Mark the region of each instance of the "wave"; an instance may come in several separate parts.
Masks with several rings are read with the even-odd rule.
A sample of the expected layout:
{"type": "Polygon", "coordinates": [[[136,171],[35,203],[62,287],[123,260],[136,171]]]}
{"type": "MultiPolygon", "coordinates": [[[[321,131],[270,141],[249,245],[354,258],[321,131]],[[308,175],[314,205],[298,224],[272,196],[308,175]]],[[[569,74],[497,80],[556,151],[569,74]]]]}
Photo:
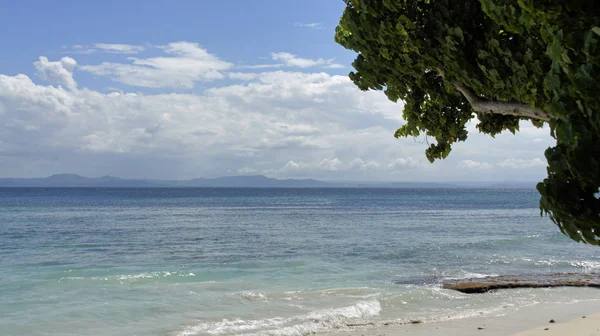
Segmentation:
{"type": "Polygon", "coordinates": [[[441,285],[444,281],[449,280],[457,280],[475,278],[483,278],[487,277],[498,276],[498,274],[494,273],[477,273],[459,270],[454,271],[450,271],[442,272],[438,274],[425,274],[417,275],[401,276],[396,278],[392,280],[392,283],[402,285],[430,285],[437,286],[441,285]]]}
{"type": "MultiPolygon", "coordinates": [[[[469,318],[476,316],[494,314],[503,314],[506,308],[537,304],[538,302],[530,298],[518,299],[512,302],[504,300],[497,302],[493,306],[474,308],[468,304],[459,309],[451,308],[440,308],[434,309],[424,314],[415,312],[396,319],[378,319],[382,310],[382,304],[388,306],[393,301],[398,302],[402,295],[375,300],[367,300],[359,301],[352,305],[338,308],[314,310],[305,314],[291,317],[275,317],[251,320],[237,319],[225,319],[221,321],[205,322],[190,326],[181,331],[172,333],[173,336],[198,336],[203,335],[226,336],[238,335],[249,336],[301,336],[334,331],[349,331],[374,328],[393,325],[405,325],[415,323],[428,323],[469,318]]],[[[427,289],[436,292],[444,292],[441,288],[432,287],[427,289]]],[[[407,304],[403,300],[400,304],[407,304]]],[[[397,313],[403,311],[398,309],[397,313]]]]}
{"type": "Polygon", "coordinates": [[[489,277],[499,276],[499,274],[493,273],[486,274],[470,272],[465,272],[462,274],[454,276],[444,277],[444,280],[455,280],[470,279],[477,278],[477,279],[489,277]]]}
{"type": "Polygon", "coordinates": [[[245,292],[241,292],[233,293],[232,295],[248,301],[268,301],[268,298],[266,293],[258,291],[243,291],[245,292]]]}
{"type": "Polygon", "coordinates": [[[547,268],[551,267],[556,269],[557,272],[564,271],[577,271],[590,272],[600,270],[600,260],[578,259],[570,260],[550,258],[520,257],[516,257],[496,254],[484,263],[491,265],[520,265],[521,267],[536,266],[543,268],[547,268]]]}
{"type": "Polygon", "coordinates": [[[214,335],[237,335],[241,334],[249,336],[298,336],[342,328],[347,328],[351,322],[372,317],[379,315],[382,309],[381,304],[378,300],[358,301],[353,305],[344,307],[327,309],[315,310],[303,315],[285,318],[283,317],[277,317],[254,320],[244,320],[240,319],[230,320],[225,319],[219,322],[206,322],[191,326],[180,332],[175,334],[178,336],[191,336],[207,334],[214,335]]]}
{"type": "Polygon", "coordinates": [[[151,279],[155,279],[171,277],[195,277],[195,274],[191,272],[167,271],[161,271],[159,272],[148,272],[129,274],[117,274],[101,276],[71,276],[61,277],[58,281],[60,282],[66,280],[87,280],[94,281],[111,282],[111,281],[124,283],[125,282],[134,282],[142,280],[151,279]]]}

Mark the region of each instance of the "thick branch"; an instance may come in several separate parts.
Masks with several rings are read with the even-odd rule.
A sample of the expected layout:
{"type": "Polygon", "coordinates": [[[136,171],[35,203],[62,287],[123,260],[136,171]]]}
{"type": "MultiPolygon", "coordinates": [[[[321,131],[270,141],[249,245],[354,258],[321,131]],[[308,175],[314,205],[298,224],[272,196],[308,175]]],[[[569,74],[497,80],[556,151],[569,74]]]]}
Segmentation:
{"type": "Polygon", "coordinates": [[[551,115],[543,111],[530,107],[529,105],[516,102],[486,100],[479,97],[470,89],[458,83],[452,82],[453,86],[459,91],[460,91],[470,104],[475,111],[481,113],[487,113],[507,115],[530,118],[544,121],[548,121],[552,118],[551,115]]]}
{"type": "MultiPolygon", "coordinates": [[[[552,116],[544,111],[533,108],[528,105],[517,102],[486,100],[479,97],[469,88],[457,82],[452,82],[452,85],[459,91],[460,91],[470,104],[473,109],[474,110],[479,113],[487,113],[509,115],[534,119],[545,121],[552,119],[552,116]]],[[[438,68],[437,71],[440,76],[444,79],[445,74],[442,70],[438,68]]]]}

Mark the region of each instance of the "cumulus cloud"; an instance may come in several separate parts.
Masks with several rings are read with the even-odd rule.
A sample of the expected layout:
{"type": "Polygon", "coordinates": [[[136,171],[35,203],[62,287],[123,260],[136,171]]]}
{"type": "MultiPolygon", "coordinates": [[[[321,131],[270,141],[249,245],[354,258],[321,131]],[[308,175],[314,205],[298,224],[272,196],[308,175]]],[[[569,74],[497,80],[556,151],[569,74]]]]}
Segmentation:
{"type": "Polygon", "coordinates": [[[487,162],[483,162],[471,160],[464,160],[459,162],[457,166],[460,168],[464,168],[478,170],[487,170],[492,168],[493,166],[487,162]]]}
{"type": "Polygon", "coordinates": [[[229,78],[238,80],[249,81],[254,79],[258,77],[258,74],[256,73],[251,73],[235,72],[231,72],[227,74],[229,78]]]}
{"type": "Polygon", "coordinates": [[[60,60],[55,62],[50,62],[47,57],[41,56],[34,64],[37,71],[37,75],[41,78],[53,84],[58,84],[68,89],[73,90],[77,88],[77,84],[73,77],[73,71],[77,63],[75,60],[69,57],[64,57],[60,60]]]}
{"type": "Polygon", "coordinates": [[[530,160],[517,159],[511,158],[503,161],[497,164],[499,166],[503,168],[519,169],[528,168],[539,166],[544,166],[546,165],[546,161],[539,158],[535,158],[530,160]]]}
{"type": "Polygon", "coordinates": [[[303,163],[299,163],[294,161],[289,161],[285,164],[286,165],[279,170],[281,171],[285,171],[303,169],[304,169],[310,166],[308,165],[303,163]]]}
{"type": "MultiPolygon", "coordinates": [[[[205,90],[207,95],[226,97],[232,102],[242,101],[247,104],[262,105],[269,104],[273,107],[280,105],[293,104],[295,108],[308,110],[313,109],[323,109],[323,103],[338,110],[348,111],[346,115],[356,113],[370,115],[381,115],[393,120],[401,121],[400,105],[394,104],[386,100],[380,92],[368,91],[357,95],[357,90],[347,76],[333,76],[326,73],[307,73],[283,71],[261,73],[255,81],[242,85],[233,85],[205,90]]],[[[320,118],[326,121],[330,113],[323,113],[320,118]]],[[[350,119],[345,121],[350,124],[364,121],[350,119]]],[[[272,108],[264,110],[266,114],[276,112],[272,108]]],[[[359,127],[363,127],[369,123],[365,121],[359,127]]]]}
{"type": "MultiPolygon", "coordinates": [[[[8,76],[0,74],[0,152],[0,176],[40,176],[68,172],[97,176],[109,174],[126,177],[183,178],[223,176],[229,171],[241,174],[265,174],[275,177],[297,178],[306,177],[330,180],[445,180],[472,180],[475,175],[469,169],[456,169],[456,161],[462,167],[479,168],[478,174],[489,180],[496,178],[503,171],[502,180],[512,176],[536,178],[544,173],[543,166],[509,160],[514,157],[530,158],[540,154],[540,145],[531,141],[544,136],[545,130],[536,131],[523,124],[519,135],[499,135],[494,139],[472,132],[470,142],[457,144],[449,160],[426,164],[423,152],[428,145],[408,139],[397,140],[392,136],[395,129],[403,124],[401,117],[402,103],[391,103],[382,92],[358,90],[347,77],[320,72],[266,71],[247,76],[223,70],[216,70],[229,78],[240,78],[234,84],[210,88],[193,94],[176,94],[163,89],[161,93],[129,93],[122,89],[108,94],[86,88],[78,88],[72,70],[81,67],[69,57],[55,62],[41,57],[35,66],[40,77],[54,84],[50,86],[40,84],[25,75],[8,76]],[[480,153],[476,161],[467,160],[472,152],[480,153]],[[511,164],[525,166],[520,170],[508,169],[511,164]],[[505,163],[492,165],[485,162],[505,163]]],[[[184,76],[182,68],[155,58],[148,58],[130,66],[165,72],[165,81],[183,78],[191,84],[196,80],[184,76]]],[[[210,59],[214,57],[196,45],[172,45],[164,47],[167,59],[210,59]]],[[[141,78],[159,80],[150,76],[141,78]]]]}
{"type": "Polygon", "coordinates": [[[98,65],[90,65],[80,66],[81,70],[100,76],[107,76],[116,81],[133,86],[156,88],[172,87],[177,88],[192,88],[197,81],[207,81],[224,78],[223,71],[230,69],[234,65],[220,59],[195,43],[185,42],[173,42],[161,48],[167,56],[159,57],[143,58],[129,57],[130,63],[123,63],[105,62],[98,65]]]}
{"type": "Polygon", "coordinates": [[[314,59],[306,58],[302,58],[290,53],[286,52],[270,53],[273,60],[282,62],[286,66],[293,67],[306,68],[320,66],[327,68],[343,68],[344,66],[340,64],[336,64],[333,59],[326,60],[322,58],[314,59]]]}
{"type": "Polygon", "coordinates": [[[388,168],[395,171],[396,170],[403,170],[410,169],[419,168],[424,166],[423,162],[420,161],[412,158],[413,157],[408,157],[406,158],[401,158],[397,159],[388,165],[388,168]]]}
{"type": "MultiPolygon", "coordinates": [[[[333,173],[345,170],[356,157],[356,152],[369,153],[368,142],[382,139],[387,146],[393,145],[392,129],[383,127],[397,122],[398,104],[390,103],[381,92],[361,92],[345,77],[320,74],[277,72],[259,73],[256,79],[244,84],[208,89],[202,94],[150,94],[115,92],[106,94],[88,89],[74,90],[37,84],[25,75],[12,76],[0,75],[0,113],[4,122],[0,125],[0,155],[17,152],[21,156],[37,157],[43,153],[67,153],[71,157],[91,156],[108,163],[107,157],[126,156],[128,160],[139,162],[145,160],[179,160],[183,165],[170,164],[164,173],[168,177],[219,176],[224,169],[248,173],[283,167],[275,170],[282,174],[300,170],[308,164],[307,155],[320,158],[310,165],[317,171],[333,173]],[[186,169],[190,172],[173,172],[174,169],[186,169]]],[[[364,158],[363,163],[355,162],[356,167],[372,167],[374,159],[364,158]]],[[[80,160],[79,166],[100,166],[96,160],[80,160]]],[[[44,60],[43,64],[61,63],[44,60]]],[[[0,166],[0,175],[7,175],[3,172],[0,166]]],[[[73,171],[67,167],[62,171],[73,171]]]]}
{"type": "Polygon", "coordinates": [[[335,171],[339,170],[342,163],[337,157],[336,158],[330,159],[324,159],[320,162],[318,167],[323,170],[330,171],[335,171]]]}
{"type": "Polygon", "coordinates": [[[360,158],[355,158],[349,162],[345,162],[336,157],[332,158],[323,158],[321,161],[305,162],[290,160],[282,167],[278,169],[272,169],[264,170],[263,173],[288,176],[290,174],[300,174],[300,176],[313,176],[316,174],[320,174],[330,172],[339,172],[355,170],[360,170],[375,169],[379,167],[379,164],[373,161],[366,161],[360,158]]]}
{"type": "Polygon", "coordinates": [[[374,169],[379,168],[380,165],[376,162],[372,161],[366,161],[360,158],[356,158],[350,162],[350,169],[357,169],[361,170],[374,169]]]}

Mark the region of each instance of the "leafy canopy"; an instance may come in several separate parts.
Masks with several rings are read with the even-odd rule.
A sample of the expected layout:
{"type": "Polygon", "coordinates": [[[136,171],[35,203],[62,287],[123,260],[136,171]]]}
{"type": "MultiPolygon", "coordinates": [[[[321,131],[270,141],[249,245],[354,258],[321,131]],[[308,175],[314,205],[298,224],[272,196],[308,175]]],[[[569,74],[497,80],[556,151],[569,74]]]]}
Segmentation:
{"type": "Polygon", "coordinates": [[[520,120],[529,120],[539,127],[547,122],[557,145],[546,150],[548,177],[536,186],[541,195],[540,208],[572,239],[598,245],[600,241],[600,203],[598,191],[600,184],[600,91],[597,83],[600,78],[600,1],[576,0],[345,0],[346,6],[335,36],[336,42],[358,53],[350,77],[361,90],[383,90],[391,101],[405,101],[403,116],[407,123],[395,132],[396,138],[425,134],[435,139],[425,153],[430,161],[447,157],[454,142],[467,140],[466,122],[477,116],[479,131],[493,136],[505,130],[517,132],[520,120]],[[523,107],[541,112],[535,116],[521,112],[523,107]],[[474,99],[483,104],[475,106],[474,99]]]}

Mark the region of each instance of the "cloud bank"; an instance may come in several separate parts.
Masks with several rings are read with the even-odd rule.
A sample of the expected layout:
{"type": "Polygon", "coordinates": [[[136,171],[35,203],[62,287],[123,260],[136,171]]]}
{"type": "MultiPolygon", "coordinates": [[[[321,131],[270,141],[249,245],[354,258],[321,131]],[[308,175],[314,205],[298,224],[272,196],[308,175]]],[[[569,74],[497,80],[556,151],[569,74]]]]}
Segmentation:
{"type": "MultiPolygon", "coordinates": [[[[524,122],[519,135],[502,134],[493,139],[478,134],[473,123],[469,124],[470,140],[458,145],[447,160],[432,165],[425,160],[423,152],[428,145],[414,139],[393,139],[393,132],[404,123],[401,117],[402,104],[391,103],[382,92],[362,92],[346,77],[326,73],[257,69],[253,72],[241,72],[230,62],[220,59],[196,43],[174,42],[161,47],[166,56],[127,59],[129,63],[107,62],[98,65],[80,64],[69,56],[54,61],[42,56],[33,65],[40,83],[24,74],[13,76],[0,74],[0,145],[0,176],[24,177],[41,176],[64,172],[95,176],[110,174],[125,177],[176,178],[211,177],[236,174],[262,174],[282,178],[316,178],[330,180],[406,180],[432,181],[537,179],[543,176],[545,163],[539,156],[551,142],[546,129],[537,129],[524,122]],[[160,93],[132,92],[126,88],[111,92],[83,87],[76,82],[77,75],[105,76],[119,83],[139,87],[162,88],[160,93]],[[177,88],[191,88],[199,81],[208,82],[220,79],[220,84],[192,93],[178,93],[177,88]]],[[[278,60],[300,69],[328,65],[327,61],[300,59],[291,54],[278,55],[278,60]]]]}

